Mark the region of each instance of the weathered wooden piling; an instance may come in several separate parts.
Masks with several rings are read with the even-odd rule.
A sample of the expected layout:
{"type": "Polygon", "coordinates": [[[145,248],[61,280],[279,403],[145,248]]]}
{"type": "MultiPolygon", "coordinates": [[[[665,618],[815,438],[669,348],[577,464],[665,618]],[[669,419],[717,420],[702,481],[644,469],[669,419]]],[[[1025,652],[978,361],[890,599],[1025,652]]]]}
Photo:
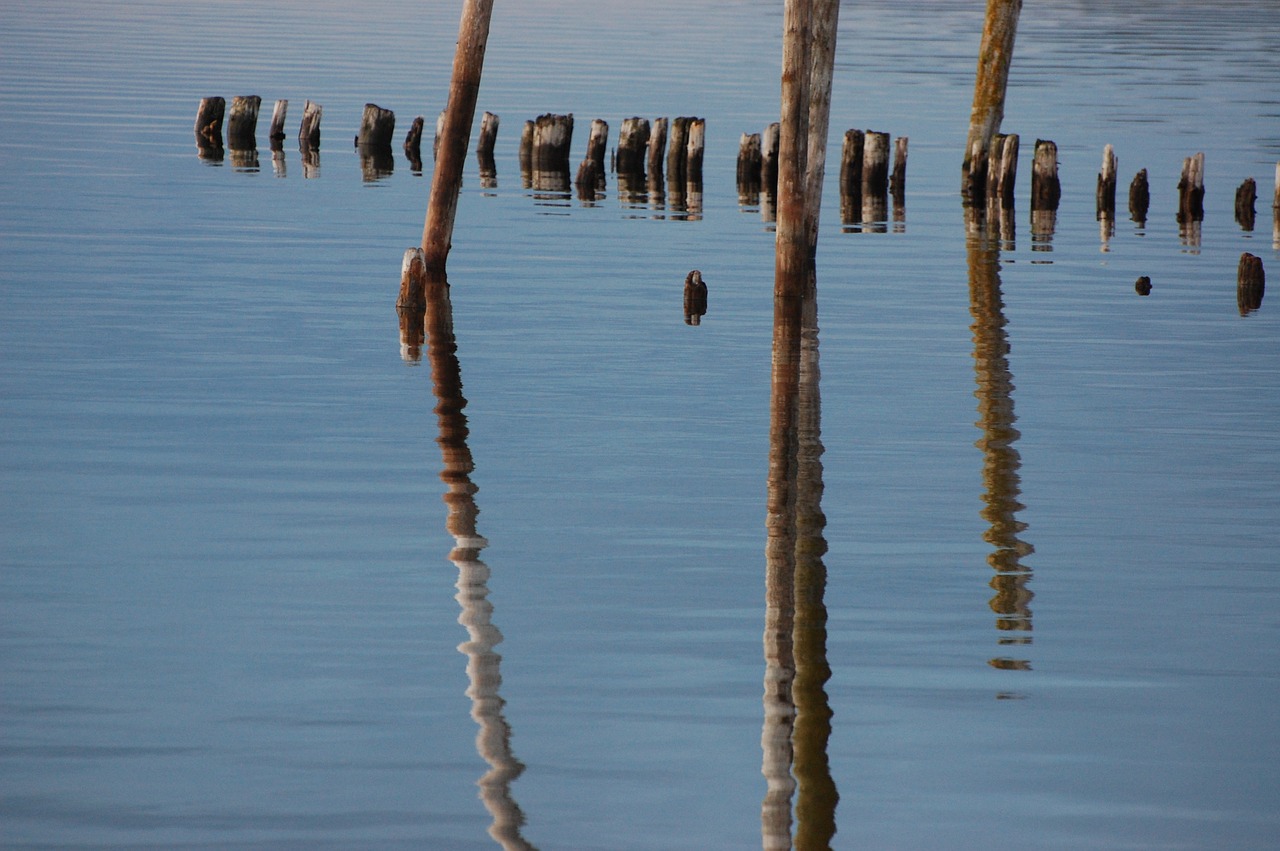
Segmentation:
{"type": "Polygon", "coordinates": [[[1261,258],[1247,252],[1242,254],[1238,267],[1237,297],[1240,314],[1243,316],[1259,309],[1264,296],[1265,286],[1265,274],[1261,258]]]}
{"type": "Polygon", "coordinates": [[[687,138],[685,156],[685,177],[687,183],[700,186],[703,179],[703,165],[705,145],[705,118],[690,118],[687,128],[687,138]]]}
{"type": "Polygon", "coordinates": [[[542,114],[534,122],[532,142],[532,160],[535,171],[569,171],[569,158],[574,122],[573,115],[542,114]]]}
{"type": "Polygon", "coordinates": [[[894,141],[894,156],[893,167],[889,183],[890,193],[893,199],[895,207],[900,207],[904,204],[906,171],[908,151],[908,136],[899,136],[894,141]]]}
{"type": "Polygon", "coordinates": [[[433,141],[433,160],[437,159],[445,122],[446,111],[442,110],[437,117],[436,126],[433,141]]]}
{"type": "Polygon", "coordinates": [[[988,202],[994,201],[1006,212],[1012,212],[1015,201],[1015,190],[1020,139],[1019,134],[998,134],[991,144],[987,176],[987,183],[985,192],[988,202]]]}
{"type": "Polygon", "coordinates": [[[225,99],[221,97],[208,97],[201,100],[198,109],[194,129],[198,146],[202,147],[223,148],[222,129],[226,106],[225,99]]]}
{"type": "Polygon", "coordinates": [[[1143,168],[1136,174],[1129,187],[1129,199],[1128,204],[1131,219],[1140,225],[1144,225],[1146,221],[1150,196],[1147,170],[1143,168]]]}
{"type": "Polygon", "coordinates": [[[1200,152],[1193,156],[1185,158],[1178,186],[1179,196],[1178,222],[1183,223],[1203,221],[1204,212],[1203,203],[1204,190],[1204,153],[1200,152]]]}
{"type": "Polygon", "coordinates": [[[1253,178],[1247,178],[1237,189],[1235,197],[1235,219],[1245,231],[1250,232],[1254,230],[1256,214],[1255,206],[1257,194],[1256,183],[1253,178]]]}
{"type": "Polygon", "coordinates": [[[425,116],[417,116],[411,124],[403,144],[403,149],[414,170],[422,170],[421,147],[421,140],[425,126],[425,116]]]}
{"type": "Polygon", "coordinates": [[[483,158],[493,158],[497,135],[500,123],[500,117],[493,113],[485,111],[482,116],[476,148],[476,153],[483,158]]]}
{"type": "Polygon", "coordinates": [[[744,132],[741,136],[737,164],[737,181],[741,193],[742,187],[754,187],[755,192],[759,191],[761,180],[762,154],[761,147],[761,137],[759,133],[749,134],[744,132]]]}
{"type": "Polygon", "coordinates": [[[843,141],[839,182],[840,188],[842,221],[846,224],[861,221],[862,193],[862,178],[865,144],[865,135],[862,130],[850,129],[845,132],[843,141]]]}
{"type": "Polygon", "coordinates": [[[247,150],[256,148],[256,126],[262,98],[255,95],[238,97],[233,98],[227,118],[227,147],[232,149],[247,150]]]}
{"type": "Polygon", "coordinates": [[[275,103],[269,130],[269,139],[273,150],[279,150],[281,141],[285,138],[284,125],[286,119],[288,103],[288,99],[277,99],[275,103]]]}
{"type": "Polygon", "coordinates": [[[303,115],[298,135],[299,148],[304,152],[311,151],[318,151],[320,144],[320,127],[323,110],[321,105],[308,99],[305,102],[303,115]]]}
{"type": "Polygon", "coordinates": [[[1115,214],[1117,174],[1117,162],[1112,144],[1107,144],[1104,148],[1101,167],[1097,180],[1096,197],[1096,218],[1100,220],[1104,217],[1114,219],[1115,214]]]}
{"type": "Polygon", "coordinates": [[[615,169],[619,176],[645,175],[646,155],[650,137],[650,124],[647,119],[639,117],[628,117],[621,122],[616,153],[615,169]]]}
{"type": "Polygon", "coordinates": [[[650,181],[656,180],[661,185],[664,169],[664,161],[667,142],[669,121],[665,116],[655,119],[649,141],[647,155],[647,169],[650,181]]]}
{"type": "Polygon", "coordinates": [[[396,305],[398,309],[425,310],[426,306],[425,292],[427,279],[425,254],[419,246],[405,250],[402,262],[402,272],[400,292],[396,305]]]}
{"type": "Polygon", "coordinates": [[[1033,212],[1039,210],[1056,210],[1060,201],[1061,189],[1058,173],[1057,146],[1053,141],[1037,139],[1034,153],[1031,183],[1031,208],[1033,212]]]}
{"type": "Polygon", "coordinates": [[[422,242],[428,272],[443,280],[451,240],[468,145],[482,73],[493,0],[464,0],[447,104],[446,117],[439,153],[434,171],[422,242]]]}
{"type": "Polygon", "coordinates": [[[364,107],[360,127],[355,141],[359,147],[371,149],[390,149],[394,132],[395,120],[394,112],[372,103],[366,103],[364,107]]]}
{"type": "Polygon", "coordinates": [[[685,323],[694,326],[700,325],[701,319],[707,312],[708,298],[708,289],[699,270],[693,270],[687,275],[684,288],[683,300],[685,323]]]}
{"type": "Polygon", "coordinates": [[[969,130],[965,148],[962,170],[962,192],[968,202],[975,204],[982,202],[987,182],[985,171],[988,161],[988,150],[992,139],[999,131],[1003,119],[1006,89],[1022,0],[988,0],[979,52],[969,130]]]}
{"type": "Polygon", "coordinates": [[[862,193],[864,201],[869,196],[883,197],[887,194],[890,168],[890,134],[886,132],[868,131],[865,134],[862,169],[862,193]]]}
{"type": "Polygon", "coordinates": [[[766,127],[762,135],[762,188],[772,195],[776,195],[778,188],[779,165],[778,160],[780,145],[780,122],[773,122],[766,127]]]}
{"type": "Polygon", "coordinates": [[[518,151],[518,159],[523,179],[525,184],[524,188],[529,188],[531,179],[533,151],[533,141],[535,129],[535,122],[531,120],[526,120],[523,126],[518,151]]]}
{"type": "Polygon", "coordinates": [[[1149,296],[1152,290],[1152,284],[1149,276],[1140,276],[1135,282],[1135,292],[1141,296],[1149,296]]]}
{"type": "Polygon", "coordinates": [[[585,200],[594,200],[605,185],[605,166],[604,159],[608,141],[609,124],[601,119],[593,119],[591,126],[584,158],[578,169],[575,183],[579,196],[585,200]]]}
{"type": "Polygon", "coordinates": [[[666,176],[669,184],[680,185],[684,183],[686,179],[687,149],[689,134],[689,124],[693,119],[686,116],[681,116],[672,119],[669,127],[668,146],[666,161],[666,176]]]}

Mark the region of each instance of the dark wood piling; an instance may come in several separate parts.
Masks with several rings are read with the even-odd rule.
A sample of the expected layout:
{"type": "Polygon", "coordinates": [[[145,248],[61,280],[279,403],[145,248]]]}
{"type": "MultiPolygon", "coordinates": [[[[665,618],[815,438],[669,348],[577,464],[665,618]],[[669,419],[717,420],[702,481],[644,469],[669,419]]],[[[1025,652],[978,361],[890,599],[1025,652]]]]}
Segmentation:
{"type": "Polygon", "coordinates": [[[1056,210],[1060,200],[1061,190],[1058,172],[1057,147],[1053,141],[1037,139],[1034,153],[1031,183],[1031,208],[1033,212],[1039,210],[1056,210]]]}
{"type": "Polygon", "coordinates": [[[419,246],[406,250],[403,256],[401,286],[396,305],[398,309],[425,310],[426,306],[425,292],[427,276],[426,277],[425,254],[419,246]]]}
{"type": "Polygon", "coordinates": [[[864,141],[861,196],[862,200],[862,221],[866,223],[888,221],[888,191],[890,168],[890,133],[869,130],[865,132],[864,141]]]}
{"type": "Polygon", "coordinates": [[[412,170],[422,171],[421,141],[425,126],[425,116],[417,116],[411,124],[403,144],[403,149],[410,162],[412,170]]]}
{"type": "Polygon", "coordinates": [[[560,193],[569,191],[570,181],[570,151],[574,122],[573,114],[543,114],[534,121],[532,145],[532,188],[538,191],[560,193]]]}
{"type": "Polygon", "coordinates": [[[762,165],[761,138],[759,133],[745,133],[741,133],[736,173],[739,204],[743,206],[753,206],[758,204],[761,188],[761,171],[762,165]]]}
{"type": "Polygon", "coordinates": [[[595,200],[603,190],[605,183],[605,169],[604,156],[607,149],[609,126],[603,119],[594,119],[592,122],[584,158],[579,167],[574,181],[579,197],[584,200],[595,200]]]}
{"type": "Polygon", "coordinates": [[[1112,144],[1108,144],[1104,147],[1101,168],[1097,178],[1096,199],[1096,218],[1101,220],[1105,217],[1113,220],[1115,215],[1117,175],[1117,162],[1112,144]]]}
{"type": "Polygon", "coordinates": [[[889,187],[895,208],[901,208],[904,204],[906,171],[908,151],[908,136],[899,136],[894,141],[894,155],[892,172],[890,178],[889,187]]]}
{"type": "Polygon", "coordinates": [[[451,79],[441,145],[434,171],[422,242],[427,272],[444,280],[447,256],[450,249],[455,216],[482,73],[493,0],[464,0],[451,79]]]}
{"type": "Polygon", "coordinates": [[[987,176],[986,198],[990,201],[995,201],[1004,212],[1012,212],[1015,202],[1015,191],[1020,140],[1019,134],[998,134],[991,146],[987,176]]]}
{"type": "Polygon", "coordinates": [[[437,117],[435,131],[433,139],[433,161],[438,158],[439,148],[444,127],[446,113],[442,110],[437,117]]]}
{"type": "Polygon", "coordinates": [[[526,120],[523,126],[518,151],[518,159],[522,177],[523,187],[527,189],[531,187],[533,160],[533,141],[535,130],[535,122],[531,120],[526,120]]]}
{"type": "Polygon", "coordinates": [[[360,127],[355,141],[358,146],[369,149],[390,149],[395,127],[395,116],[392,110],[382,108],[372,103],[366,103],[364,107],[360,127]]]}
{"type": "Polygon", "coordinates": [[[703,165],[705,146],[705,118],[691,117],[687,126],[687,138],[685,156],[686,183],[701,186],[703,179],[703,165]]]}
{"type": "Polygon", "coordinates": [[[1179,223],[1199,222],[1203,220],[1204,212],[1203,204],[1204,190],[1204,153],[1200,152],[1193,156],[1185,158],[1178,186],[1179,196],[1179,206],[1178,219],[1179,223]]]}
{"type": "Polygon", "coordinates": [[[305,102],[303,115],[298,135],[299,147],[305,153],[309,151],[318,151],[320,144],[320,127],[323,110],[321,105],[308,99],[305,102]]]}
{"type": "Polygon", "coordinates": [[[250,96],[237,96],[232,100],[227,119],[227,147],[234,150],[248,150],[256,148],[256,126],[262,99],[254,94],[250,96]]]}
{"type": "Polygon", "coordinates": [[[1237,286],[1238,308],[1242,316],[1259,309],[1263,299],[1265,287],[1265,274],[1261,258],[1247,252],[1242,254],[1238,267],[1238,282],[1237,286]]]}
{"type": "Polygon", "coordinates": [[[226,106],[224,97],[207,97],[200,101],[195,122],[194,130],[198,146],[204,148],[223,148],[222,129],[226,106]]]}
{"type": "Polygon", "coordinates": [[[615,169],[621,180],[622,175],[643,177],[646,170],[646,155],[650,137],[650,124],[647,119],[639,117],[628,117],[621,122],[616,155],[615,169]]]}
{"type": "Polygon", "coordinates": [[[694,119],[686,116],[672,118],[669,128],[668,145],[666,161],[666,172],[668,184],[672,186],[682,186],[686,179],[687,149],[690,122],[694,119]]]}
{"type": "Polygon", "coordinates": [[[1235,197],[1235,219],[1244,231],[1249,232],[1254,230],[1256,215],[1255,205],[1257,194],[1256,183],[1253,178],[1247,178],[1237,189],[1235,197]]]}
{"type": "Polygon", "coordinates": [[[850,129],[845,132],[843,141],[839,182],[840,187],[842,223],[849,224],[861,221],[862,193],[862,177],[865,143],[865,135],[862,130],[850,129]]]}
{"type": "Polygon", "coordinates": [[[665,117],[655,119],[649,139],[647,154],[647,170],[650,181],[656,180],[661,185],[664,172],[665,153],[667,144],[669,120],[665,117]]]}
{"type": "Polygon", "coordinates": [[[1141,226],[1145,224],[1149,207],[1150,194],[1147,170],[1144,168],[1136,174],[1129,187],[1129,210],[1131,219],[1141,226]]]}
{"type": "Polygon", "coordinates": [[[962,168],[962,192],[967,203],[980,204],[984,199],[987,178],[985,172],[989,160],[988,151],[992,138],[999,132],[1003,117],[1007,84],[1022,0],[988,0],[979,51],[970,123],[962,168]]]}
{"type": "Polygon", "coordinates": [[[275,103],[269,130],[269,138],[272,150],[280,150],[282,141],[286,137],[284,126],[286,119],[288,103],[288,99],[277,99],[275,103]]]}
{"type": "Polygon", "coordinates": [[[778,184],[779,167],[778,160],[780,144],[780,122],[773,122],[766,127],[762,135],[762,188],[771,195],[777,196],[778,184]]]}
{"type": "Polygon", "coordinates": [[[497,171],[494,150],[500,122],[499,115],[486,111],[482,116],[479,134],[476,149],[476,155],[482,188],[494,188],[497,184],[497,171]]]}

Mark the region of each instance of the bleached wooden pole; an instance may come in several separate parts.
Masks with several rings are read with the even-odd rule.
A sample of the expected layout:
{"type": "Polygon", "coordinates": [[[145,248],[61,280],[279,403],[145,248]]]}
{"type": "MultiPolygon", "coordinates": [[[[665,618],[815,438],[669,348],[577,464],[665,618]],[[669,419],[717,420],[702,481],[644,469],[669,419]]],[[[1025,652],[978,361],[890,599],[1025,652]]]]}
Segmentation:
{"type": "Polygon", "coordinates": [[[278,148],[285,137],[284,124],[286,120],[288,99],[276,99],[269,129],[269,139],[273,150],[278,148]]]}
{"type": "Polygon", "coordinates": [[[1022,6],[1022,0],[988,0],[982,38],[979,51],[971,116],[963,163],[962,190],[972,203],[977,203],[985,185],[985,166],[988,160],[988,150],[992,137],[999,132],[1004,113],[1005,97],[1018,20],[1022,6]]]}
{"type": "Polygon", "coordinates": [[[433,176],[422,242],[427,271],[443,276],[449,251],[471,128],[477,101],[492,10],[493,0],[464,0],[447,107],[439,152],[433,176]]]}

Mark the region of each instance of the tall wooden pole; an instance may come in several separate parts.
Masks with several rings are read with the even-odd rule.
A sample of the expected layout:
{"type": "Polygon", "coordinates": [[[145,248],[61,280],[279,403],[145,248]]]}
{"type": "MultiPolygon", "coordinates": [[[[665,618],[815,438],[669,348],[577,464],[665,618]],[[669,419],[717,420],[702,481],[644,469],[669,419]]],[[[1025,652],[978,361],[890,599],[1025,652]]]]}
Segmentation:
{"type": "Polygon", "coordinates": [[[443,275],[450,247],[455,215],[481,78],[493,4],[493,0],[464,0],[449,95],[432,182],[422,244],[429,273],[443,275]]]}
{"type": "MultiPolygon", "coordinates": [[[[1004,113],[1005,94],[1022,0],[988,0],[977,68],[970,126],[964,154],[963,171],[963,189],[969,196],[971,186],[983,186],[989,146],[994,135],[999,132],[1004,113]]],[[[980,199],[970,197],[975,202],[980,199]]]]}

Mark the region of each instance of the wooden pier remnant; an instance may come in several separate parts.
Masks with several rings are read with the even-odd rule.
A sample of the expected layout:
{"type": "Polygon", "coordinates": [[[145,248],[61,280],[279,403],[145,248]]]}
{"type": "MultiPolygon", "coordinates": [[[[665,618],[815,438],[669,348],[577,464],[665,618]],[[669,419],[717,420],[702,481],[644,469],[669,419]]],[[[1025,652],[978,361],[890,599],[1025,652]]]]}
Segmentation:
{"type": "Polygon", "coordinates": [[[1034,153],[1031,184],[1031,208],[1033,212],[1039,210],[1057,210],[1061,194],[1060,180],[1058,174],[1057,147],[1053,141],[1037,139],[1034,153]]]}
{"type": "Polygon", "coordinates": [[[500,122],[499,115],[486,111],[482,116],[476,151],[477,160],[482,188],[495,188],[497,179],[497,171],[494,150],[500,122]]]}
{"type": "Polygon", "coordinates": [[[997,134],[990,143],[985,194],[989,207],[996,204],[1005,212],[1012,212],[1015,202],[1015,191],[1020,140],[1019,134],[997,134]]]}
{"type": "Polygon", "coordinates": [[[1145,224],[1149,207],[1150,194],[1147,169],[1143,168],[1136,174],[1129,187],[1129,199],[1128,204],[1131,219],[1141,226],[1145,224]]]}
{"type": "Polygon", "coordinates": [[[303,115],[298,135],[299,148],[305,153],[309,151],[318,151],[320,144],[320,127],[323,110],[321,105],[308,99],[305,102],[303,115]]]}
{"type": "Polygon", "coordinates": [[[646,155],[650,137],[650,124],[647,119],[640,117],[630,117],[623,120],[620,125],[618,143],[616,151],[615,168],[620,180],[623,175],[644,177],[646,169],[646,155]]]}
{"type": "Polygon", "coordinates": [[[425,125],[425,116],[416,116],[411,124],[403,144],[403,150],[410,163],[413,170],[422,171],[421,141],[425,125]]]}
{"type": "Polygon", "coordinates": [[[286,137],[284,126],[286,120],[288,103],[288,99],[276,99],[269,128],[269,139],[272,150],[280,150],[282,141],[286,137]]]}
{"type": "Polygon", "coordinates": [[[256,126],[262,98],[255,95],[233,97],[227,118],[227,147],[234,150],[250,150],[256,148],[256,126]]]}
{"type": "Polygon", "coordinates": [[[224,97],[205,97],[199,103],[194,129],[198,146],[202,148],[223,148],[222,127],[225,113],[226,103],[224,97]]]}
{"type": "Polygon", "coordinates": [[[741,203],[758,203],[758,196],[761,186],[762,162],[761,135],[757,133],[749,134],[745,132],[741,134],[737,163],[737,183],[741,203]],[[744,200],[744,196],[755,195],[755,201],[744,200]]]}
{"type": "Polygon", "coordinates": [[[518,151],[518,159],[524,185],[527,190],[531,186],[533,141],[535,126],[535,122],[531,120],[526,120],[523,126],[518,151]]]}
{"type": "Polygon", "coordinates": [[[366,103],[363,110],[360,127],[355,141],[359,147],[372,150],[390,149],[395,127],[395,116],[392,110],[382,108],[372,103],[366,103]]]}
{"type": "Polygon", "coordinates": [[[414,247],[406,250],[403,257],[402,266],[401,286],[396,305],[398,309],[403,309],[423,311],[426,307],[425,291],[426,287],[426,264],[425,254],[420,247],[414,247]]]}
{"type": "Polygon", "coordinates": [[[664,172],[664,161],[668,135],[669,120],[665,117],[659,117],[654,121],[648,144],[647,157],[647,166],[648,178],[651,183],[655,181],[661,186],[664,172]]]}
{"type": "Polygon", "coordinates": [[[422,242],[427,272],[444,281],[447,256],[450,249],[454,222],[468,145],[482,73],[493,0],[464,0],[439,154],[434,171],[422,242]]]}
{"type": "Polygon", "coordinates": [[[1114,220],[1115,212],[1117,176],[1117,162],[1112,144],[1107,144],[1104,148],[1101,167],[1097,180],[1096,199],[1096,217],[1100,220],[1106,217],[1114,220]]]}
{"type": "Polygon", "coordinates": [[[773,122],[766,127],[762,135],[762,188],[772,196],[776,196],[778,189],[778,183],[779,167],[778,160],[780,144],[780,122],[773,122]]]}
{"type": "Polygon", "coordinates": [[[992,139],[999,131],[1003,119],[1006,91],[1022,0],[988,0],[979,51],[971,116],[962,169],[962,192],[968,204],[982,203],[987,181],[985,171],[989,161],[988,150],[992,139]]]}
{"type": "Polygon", "coordinates": [[[861,221],[862,193],[862,178],[865,144],[865,132],[855,129],[850,129],[845,131],[842,148],[839,183],[841,199],[841,217],[843,223],[849,224],[861,221]]]}
{"type": "Polygon", "coordinates": [[[532,188],[537,191],[559,193],[568,192],[570,184],[570,151],[574,122],[573,114],[548,114],[539,115],[534,122],[531,146],[532,178],[532,188]]]}
{"type": "Polygon", "coordinates": [[[594,119],[592,122],[584,158],[579,167],[574,181],[579,197],[584,200],[595,200],[605,186],[605,169],[604,156],[607,148],[609,125],[603,119],[594,119]]]}
{"type": "Polygon", "coordinates": [[[687,128],[687,138],[685,154],[685,171],[686,183],[701,186],[703,179],[703,165],[705,146],[705,118],[690,118],[687,128]]]}
{"type": "Polygon", "coordinates": [[[1242,254],[1238,267],[1237,291],[1238,305],[1241,317],[1259,309],[1263,299],[1265,288],[1265,274],[1261,258],[1247,252],[1242,254]]]}
{"type": "Polygon", "coordinates": [[[1248,178],[1236,189],[1235,202],[1235,219],[1244,231],[1249,232],[1254,230],[1256,215],[1255,205],[1257,196],[1256,181],[1252,178],[1248,178]]]}
{"type": "Polygon", "coordinates": [[[906,171],[909,139],[905,136],[899,136],[894,141],[894,153],[893,166],[889,182],[889,189],[894,201],[895,206],[900,206],[904,203],[906,171]]]}
{"type": "Polygon", "coordinates": [[[1200,152],[1193,156],[1185,158],[1178,186],[1179,200],[1178,222],[1183,224],[1202,221],[1204,216],[1203,199],[1205,190],[1204,185],[1204,153],[1200,152]]]}
{"type": "Polygon", "coordinates": [[[666,161],[666,174],[669,185],[680,186],[686,182],[687,147],[689,138],[689,125],[693,118],[685,116],[672,118],[669,126],[668,147],[666,161]]]}

